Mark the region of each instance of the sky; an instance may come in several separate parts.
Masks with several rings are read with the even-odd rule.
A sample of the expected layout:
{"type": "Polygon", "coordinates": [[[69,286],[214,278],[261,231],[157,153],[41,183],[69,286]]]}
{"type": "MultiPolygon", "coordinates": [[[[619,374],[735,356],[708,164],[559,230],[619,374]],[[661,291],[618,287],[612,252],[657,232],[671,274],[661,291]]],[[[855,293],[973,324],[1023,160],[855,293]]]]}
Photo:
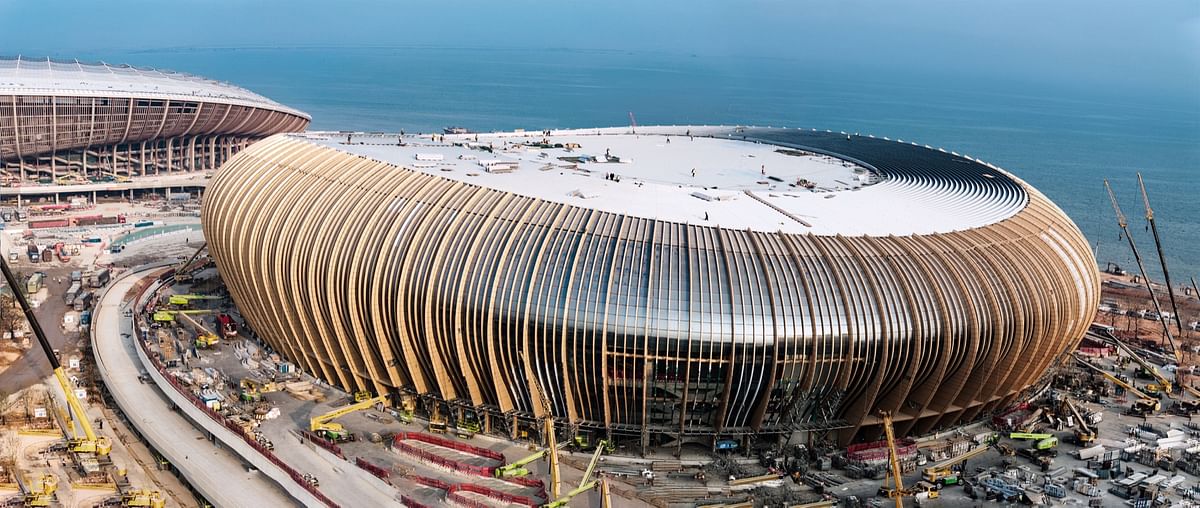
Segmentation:
{"type": "Polygon", "coordinates": [[[0,0],[0,45],[7,54],[102,57],[105,53],[172,48],[340,46],[419,46],[485,48],[562,48],[775,58],[813,67],[816,74],[836,63],[836,72],[879,71],[926,75],[943,80],[988,78],[1003,82],[1084,87],[1094,83],[1121,93],[1134,92],[1178,97],[1196,95],[1200,79],[1200,0],[1165,0],[1146,3],[1085,0],[919,0],[853,0],[831,1],[779,0],[722,1],[708,0],[611,1],[471,0],[408,2],[376,1],[253,0],[95,1],[0,0]]]}

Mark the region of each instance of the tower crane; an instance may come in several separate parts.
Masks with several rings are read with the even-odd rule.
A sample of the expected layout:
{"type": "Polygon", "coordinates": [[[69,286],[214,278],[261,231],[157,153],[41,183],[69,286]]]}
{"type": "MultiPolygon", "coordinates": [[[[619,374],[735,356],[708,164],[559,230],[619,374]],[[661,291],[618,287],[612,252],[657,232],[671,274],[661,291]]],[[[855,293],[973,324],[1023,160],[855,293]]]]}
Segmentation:
{"type": "Polygon", "coordinates": [[[1104,184],[1113,208],[1116,215],[1118,224],[1124,234],[1133,253],[1143,279],[1150,294],[1150,297],[1157,313],[1164,326],[1164,332],[1172,349],[1172,353],[1176,359],[1177,364],[1182,362],[1179,361],[1180,355],[1166,322],[1162,315],[1162,310],[1154,291],[1143,261],[1129,231],[1127,220],[1120,208],[1114,193],[1107,179],[1105,179],[1104,184]]]}
{"type": "Polygon", "coordinates": [[[6,260],[0,257],[0,268],[7,283],[30,325],[53,371],[55,377],[64,395],[70,410],[68,449],[75,453],[92,453],[103,456],[110,453],[112,445],[107,437],[97,436],[79,400],[75,395],[73,386],[68,379],[61,364],[34,313],[23,291],[19,290],[20,286],[6,260]],[[76,432],[77,425],[83,432],[76,432]]]}

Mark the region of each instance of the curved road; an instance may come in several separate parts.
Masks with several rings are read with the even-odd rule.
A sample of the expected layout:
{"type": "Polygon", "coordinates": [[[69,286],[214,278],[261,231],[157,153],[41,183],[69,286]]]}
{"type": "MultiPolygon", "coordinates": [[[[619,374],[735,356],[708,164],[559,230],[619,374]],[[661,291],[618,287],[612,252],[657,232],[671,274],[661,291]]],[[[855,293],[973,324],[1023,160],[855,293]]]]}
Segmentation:
{"type": "MultiPolygon", "coordinates": [[[[114,398],[136,428],[151,445],[180,470],[183,478],[216,506],[296,506],[298,501],[286,493],[271,479],[257,472],[247,472],[244,461],[229,449],[212,444],[205,433],[200,431],[178,411],[170,409],[170,402],[155,384],[138,382],[142,368],[132,336],[132,320],[124,318],[131,303],[125,298],[135,284],[143,280],[152,272],[152,268],[126,273],[111,285],[98,303],[93,326],[94,350],[99,370],[114,398]]],[[[308,494],[297,487],[294,496],[308,494]]]]}

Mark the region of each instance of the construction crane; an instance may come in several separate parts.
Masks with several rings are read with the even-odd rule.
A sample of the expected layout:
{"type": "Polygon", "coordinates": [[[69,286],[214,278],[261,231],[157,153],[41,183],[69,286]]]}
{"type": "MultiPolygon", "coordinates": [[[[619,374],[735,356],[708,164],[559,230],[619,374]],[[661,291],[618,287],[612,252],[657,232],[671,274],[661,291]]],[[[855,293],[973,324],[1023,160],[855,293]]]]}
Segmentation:
{"type": "Polygon", "coordinates": [[[13,476],[16,480],[19,488],[23,495],[23,506],[28,507],[50,507],[54,502],[54,498],[58,483],[57,477],[50,474],[41,474],[32,485],[27,485],[20,472],[14,472],[13,476]]]}
{"type": "Polygon", "coordinates": [[[885,482],[881,490],[885,491],[887,496],[893,499],[897,508],[903,508],[903,497],[911,494],[903,487],[902,471],[896,448],[892,416],[890,412],[882,411],[881,416],[885,433],[889,456],[890,468],[885,478],[885,482]],[[888,486],[890,482],[894,482],[894,489],[888,486]]]}
{"type": "Polygon", "coordinates": [[[201,309],[199,310],[163,310],[155,311],[152,316],[152,320],[156,322],[174,322],[177,315],[203,315],[213,313],[213,310],[201,309]]]}
{"type": "Polygon", "coordinates": [[[1111,335],[1106,337],[1102,336],[1107,341],[1117,346],[1120,350],[1124,352],[1136,363],[1140,366],[1141,370],[1155,379],[1156,383],[1147,387],[1147,390],[1155,392],[1161,392],[1169,396],[1173,393],[1173,382],[1158,371],[1157,367],[1147,361],[1139,354],[1122,341],[1111,335]]]}
{"type": "MultiPolygon", "coordinates": [[[[1138,171],[1137,177],[1143,200],[1146,213],[1146,217],[1153,235],[1164,278],[1177,327],[1178,334],[1182,335],[1183,331],[1183,327],[1174,290],[1169,273],[1159,233],[1158,232],[1153,211],[1148,200],[1148,196],[1142,176],[1138,171]]],[[[1162,322],[1165,330],[1168,325],[1167,321],[1160,311],[1159,317],[1162,322]]],[[[1176,359],[1179,360],[1179,354],[1176,352],[1176,359]]]]}
{"type": "Polygon", "coordinates": [[[1093,370],[1124,389],[1128,392],[1140,398],[1135,407],[1141,410],[1152,412],[1156,412],[1161,409],[1161,405],[1158,399],[1151,397],[1138,389],[1131,384],[1121,379],[1076,356],[1077,362],[1093,370]]]}
{"type": "Polygon", "coordinates": [[[936,483],[940,482],[945,478],[954,475],[954,466],[958,465],[989,450],[989,446],[985,444],[974,448],[958,456],[946,460],[924,469],[923,474],[924,479],[932,483],[936,483]]]}
{"type": "Polygon", "coordinates": [[[607,500],[607,486],[602,479],[592,479],[592,476],[598,464],[600,457],[606,448],[603,442],[598,445],[578,487],[570,491],[560,498],[546,504],[545,508],[558,508],[566,505],[574,497],[582,493],[595,488],[601,486],[602,503],[607,505],[611,502],[607,500]]]}
{"type": "MultiPolygon", "coordinates": [[[[495,469],[493,474],[497,478],[508,478],[525,476],[531,473],[525,466],[543,458],[550,453],[550,448],[543,448],[537,452],[518,460],[495,469]]],[[[564,442],[560,447],[566,446],[564,442]]]]}
{"type": "Polygon", "coordinates": [[[1074,435],[1076,442],[1079,446],[1088,446],[1092,444],[1097,437],[1096,431],[1090,427],[1071,399],[1065,397],[1064,403],[1078,422],[1078,428],[1074,431],[1074,435]]]}
{"type": "Polygon", "coordinates": [[[165,498],[161,492],[153,490],[141,489],[135,489],[123,493],[121,499],[121,507],[165,508],[165,498]]]}
{"type": "Polygon", "coordinates": [[[168,303],[172,305],[181,306],[189,306],[193,300],[219,300],[221,297],[209,295],[189,294],[174,294],[168,296],[168,303]]]}
{"type": "Polygon", "coordinates": [[[210,348],[219,344],[220,340],[219,336],[214,333],[187,313],[182,313],[178,316],[196,331],[197,335],[195,342],[196,346],[200,348],[210,348]]]}
{"type": "Polygon", "coordinates": [[[1127,240],[1149,293],[1157,314],[1164,327],[1164,332],[1170,345],[1172,353],[1176,359],[1177,364],[1179,364],[1180,355],[1166,322],[1162,315],[1162,310],[1145,267],[1143,260],[1129,231],[1127,220],[1120,208],[1114,193],[1107,179],[1105,179],[1104,184],[1117,218],[1118,224],[1127,240]]]}
{"type": "Polygon", "coordinates": [[[352,434],[348,433],[342,425],[332,421],[332,420],[350,413],[375,406],[377,404],[386,404],[388,395],[381,395],[346,406],[312,418],[310,422],[310,430],[320,436],[335,442],[343,442],[353,440],[352,434]]]}
{"type": "Polygon", "coordinates": [[[190,270],[187,269],[191,264],[200,254],[207,247],[207,243],[205,242],[185,261],[176,266],[174,273],[175,279],[177,281],[183,282],[191,280],[190,270]]]}
{"type": "Polygon", "coordinates": [[[68,379],[62,366],[23,291],[19,291],[20,285],[5,259],[0,258],[0,267],[14,297],[17,301],[30,325],[51,367],[70,409],[71,417],[67,423],[72,437],[68,437],[68,449],[75,453],[92,453],[103,456],[108,455],[112,446],[107,437],[97,436],[79,400],[75,394],[73,385],[68,379]],[[82,430],[82,437],[75,431],[76,425],[82,430]]]}

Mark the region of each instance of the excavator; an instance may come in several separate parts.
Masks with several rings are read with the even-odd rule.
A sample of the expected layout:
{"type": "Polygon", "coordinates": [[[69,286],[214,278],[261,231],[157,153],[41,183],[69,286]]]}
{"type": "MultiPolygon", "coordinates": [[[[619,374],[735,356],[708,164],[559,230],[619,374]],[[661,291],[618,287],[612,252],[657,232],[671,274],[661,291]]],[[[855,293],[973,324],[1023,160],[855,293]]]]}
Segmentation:
{"type": "Polygon", "coordinates": [[[381,395],[345,406],[310,419],[310,430],[323,438],[336,442],[353,441],[353,434],[349,433],[342,425],[331,421],[334,419],[356,411],[369,408],[379,404],[387,405],[388,395],[381,395]]]}
{"type": "MultiPolygon", "coordinates": [[[[70,409],[68,449],[75,454],[87,453],[105,456],[111,451],[112,445],[107,437],[97,436],[79,400],[75,395],[74,387],[68,379],[62,366],[23,291],[11,291],[29,323],[49,363],[70,409]],[[76,432],[76,426],[83,431],[76,432]]],[[[0,257],[0,269],[10,289],[21,287],[6,260],[0,257]]]]}

